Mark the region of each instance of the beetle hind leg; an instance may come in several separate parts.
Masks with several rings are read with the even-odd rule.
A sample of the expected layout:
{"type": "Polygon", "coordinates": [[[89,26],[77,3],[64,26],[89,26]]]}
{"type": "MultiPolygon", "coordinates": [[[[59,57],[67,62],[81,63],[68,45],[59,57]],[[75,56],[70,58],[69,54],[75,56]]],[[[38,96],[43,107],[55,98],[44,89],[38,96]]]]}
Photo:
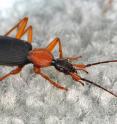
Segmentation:
{"type": "Polygon", "coordinates": [[[9,73],[5,75],[2,77],[0,77],[0,81],[1,81],[8,77],[12,75],[18,74],[22,69],[24,67],[17,67],[17,68],[13,70],[9,73]]]}
{"type": "Polygon", "coordinates": [[[16,29],[17,29],[17,31],[16,38],[19,39],[26,33],[27,33],[27,39],[30,44],[32,41],[32,26],[30,25],[27,29],[26,26],[28,21],[28,17],[23,18],[20,22],[19,22],[4,35],[7,36],[13,31],[16,29]]]}

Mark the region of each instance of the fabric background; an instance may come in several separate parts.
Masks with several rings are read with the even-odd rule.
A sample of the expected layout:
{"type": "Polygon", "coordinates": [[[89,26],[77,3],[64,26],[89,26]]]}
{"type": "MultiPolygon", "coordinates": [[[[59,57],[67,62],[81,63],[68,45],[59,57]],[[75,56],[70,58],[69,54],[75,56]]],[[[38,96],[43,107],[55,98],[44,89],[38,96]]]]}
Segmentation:
{"type": "MultiPolygon", "coordinates": [[[[30,0],[26,1],[22,0],[18,0],[12,1],[8,0],[8,2],[4,3],[3,0],[0,0],[0,34],[3,35],[21,19],[25,17],[25,16],[29,17],[29,22],[33,27],[33,47],[45,47],[56,37],[60,38],[63,46],[64,56],[70,56],[79,55],[84,56],[79,60],[74,63],[89,63],[107,60],[117,59],[117,0],[58,0],[30,0]]],[[[55,88],[39,75],[34,74],[32,64],[25,66],[20,74],[12,76],[0,82],[0,124],[117,124],[117,98],[94,86],[90,85],[89,86],[86,82],[84,87],[77,83],[73,81],[70,77],[58,72],[52,67],[47,68],[42,71],[46,72],[53,80],[60,82],[64,86],[69,88],[69,92],[64,92],[55,88]]],[[[81,72],[78,74],[101,85],[116,93],[117,94],[117,63],[112,63],[110,64],[104,64],[93,67],[88,68],[89,74],[87,75],[81,72]]],[[[4,75],[14,68],[0,65],[0,76],[4,75]]],[[[57,58],[57,49],[55,49],[54,54],[57,58]]],[[[14,36],[15,32],[11,35],[14,36]]],[[[23,37],[24,40],[27,37],[23,37]]]]}

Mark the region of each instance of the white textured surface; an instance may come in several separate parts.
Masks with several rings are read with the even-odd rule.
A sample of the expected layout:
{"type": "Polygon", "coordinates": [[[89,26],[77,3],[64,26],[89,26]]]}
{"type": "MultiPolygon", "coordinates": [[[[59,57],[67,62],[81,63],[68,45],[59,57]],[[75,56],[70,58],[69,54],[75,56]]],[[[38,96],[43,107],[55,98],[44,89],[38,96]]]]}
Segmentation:
{"type": "MultiPolygon", "coordinates": [[[[4,34],[9,28],[16,24],[17,21],[25,16],[29,16],[29,22],[33,27],[34,36],[33,47],[45,47],[56,36],[60,37],[63,46],[64,56],[81,55],[84,57],[76,63],[90,63],[99,61],[104,60],[117,59],[117,4],[116,0],[113,0],[110,8],[104,13],[104,9],[107,8],[109,0],[41,0],[31,0],[27,1],[21,0],[16,0],[14,5],[8,8],[4,7],[0,9],[1,13],[0,19],[1,23],[0,30],[0,34],[4,34]]],[[[59,90],[50,85],[47,81],[38,75],[33,74],[32,65],[28,65],[24,67],[21,73],[15,76],[12,76],[1,82],[0,87],[0,124],[117,124],[117,98],[116,98],[109,94],[96,87],[90,85],[86,85],[83,87],[72,80],[69,76],[65,76],[61,73],[58,75],[54,68],[49,68],[44,71],[49,74],[52,79],[59,81],[62,85],[66,86],[70,89],[67,93],[59,90]]],[[[106,87],[111,90],[115,91],[117,94],[117,64],[113,63],[89,68],[88,67],[89,75],[85,75],[79,72],[79,74],[90,80],[97,82],[97,83],[106,87]]],[[[8,72],[13,68],[4,67],[0,66],[0,76],[8,72]]],[[[53,53],[57,56],[57,50],[53,53]]]]}

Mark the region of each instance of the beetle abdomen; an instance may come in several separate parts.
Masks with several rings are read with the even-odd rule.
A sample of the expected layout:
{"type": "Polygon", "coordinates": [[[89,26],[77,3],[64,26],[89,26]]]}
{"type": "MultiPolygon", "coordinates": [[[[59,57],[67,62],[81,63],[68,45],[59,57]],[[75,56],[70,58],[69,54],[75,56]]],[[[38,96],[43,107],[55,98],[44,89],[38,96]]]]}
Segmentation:
{"type": "Polygon", "coordinates": [[[32,50],[32,47],[30,43],[29,45],[29,43],[22,40],[17,39],[9,37],[4,36],[0,36],[0,65],[23,65],[29,63],[28,58],[27,60],[27,55],[30,50],[32,50]]]}

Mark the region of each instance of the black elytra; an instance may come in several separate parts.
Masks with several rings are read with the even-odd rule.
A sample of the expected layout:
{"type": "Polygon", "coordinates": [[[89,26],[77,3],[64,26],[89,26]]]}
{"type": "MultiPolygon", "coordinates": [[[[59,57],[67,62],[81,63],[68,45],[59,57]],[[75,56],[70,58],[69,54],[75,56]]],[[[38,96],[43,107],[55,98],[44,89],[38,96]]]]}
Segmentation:
{"type": "Polygon", "coordinates": [[[0,36],[0,65],[6,65],[15,66],[19,66],[24,65],[30,63],[30,62],[27,57],[29,51],[32,50],[32,45],[29,43],[23,40],[20,40],[15,38],[3,36],[0,36]]]}

